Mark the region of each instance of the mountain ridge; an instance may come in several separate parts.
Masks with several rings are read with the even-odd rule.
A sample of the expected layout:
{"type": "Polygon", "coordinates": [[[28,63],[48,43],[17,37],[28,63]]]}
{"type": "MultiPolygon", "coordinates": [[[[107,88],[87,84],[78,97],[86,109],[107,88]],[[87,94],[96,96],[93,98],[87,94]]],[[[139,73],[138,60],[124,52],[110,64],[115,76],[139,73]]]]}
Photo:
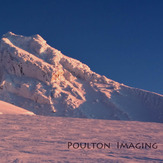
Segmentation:
{"type": "Polygon", "coordinates": [[[3,36],[0,43],[0,100],[5,101],[34,112],[35,114],[59,116],[78,117],[105,119],[135,120],[146,121],[163,122],[163,95],[131,87],[126,86],[98,74],[90,70],[88,66],[75,59],[66,56],[56,49],[48,45],[44,39],[39,34],[27,37],[9,32],[3,36]]]}

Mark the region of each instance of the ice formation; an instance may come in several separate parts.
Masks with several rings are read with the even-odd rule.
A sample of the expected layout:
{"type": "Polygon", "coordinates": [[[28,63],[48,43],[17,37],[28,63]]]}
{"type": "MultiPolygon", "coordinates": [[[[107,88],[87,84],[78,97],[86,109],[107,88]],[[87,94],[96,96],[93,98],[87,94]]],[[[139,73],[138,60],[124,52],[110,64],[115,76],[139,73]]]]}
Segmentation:
{"type": "Polygon", "coordinates": [[[33,36],[27,37],[21,35],[17,35],[11,32],[9,32],[3,36],[0,43],[0,99],[26,109],[40,115],[44,115],[61,116],[89,118],[106,119],[135,120],[146,121],[163,122],[163,96],[158,94],[130,87],[121,84],[98,74],[90,70],[88,66],[75,59],[66,56],[56,49],[49,46],[43,38],[38,34],[33,36]]]}

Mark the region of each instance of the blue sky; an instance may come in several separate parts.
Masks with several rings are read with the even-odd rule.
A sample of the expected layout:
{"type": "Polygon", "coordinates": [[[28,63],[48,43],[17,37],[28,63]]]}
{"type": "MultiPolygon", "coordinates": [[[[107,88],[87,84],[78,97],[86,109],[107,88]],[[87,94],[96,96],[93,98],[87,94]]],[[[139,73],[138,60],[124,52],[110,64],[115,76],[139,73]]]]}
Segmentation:
{"type": "Polygon", "coordinates": [[[75,58],[88,65],[93,71],[119,82],[131,86],[163,94],[163,11],[163,0],[27,0],[6,0],[1,2],[0,9],[0,36],[9,31],[11,31],[17,34],[27,35],[40,34],[47,42],[47,43],[59,50],[67,56],[75,58]]]}

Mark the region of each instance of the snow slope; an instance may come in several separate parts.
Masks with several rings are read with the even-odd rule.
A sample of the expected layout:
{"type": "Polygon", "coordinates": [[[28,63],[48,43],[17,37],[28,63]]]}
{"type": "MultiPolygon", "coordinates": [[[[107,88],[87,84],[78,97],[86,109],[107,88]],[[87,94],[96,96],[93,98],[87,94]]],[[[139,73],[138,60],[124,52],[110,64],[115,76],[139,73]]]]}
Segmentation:
{"type": "Polygon", "coordinates": [[[15,114],[13,115],[18,114],[22,114],[33,115],[35,114],[27,110],[21,108],[5,102],[4,101],[0,101],[0,114],[15,114]]]}
{"type": "Polygon", "coordinates": [[[158,94],[126,86],[98,74],[90,70],[88,66],[75,59],[66,56],[56,49],[55,49],[48,45],[44,39],[39,35],[27,37],[21,35],[17,35],[11,32],[9,32],[3,36],[0,43],[0,100],[8,102],[33,112],[38,115],[46,115],[70,117],[80,117],[84,118],[128,120],[146,121],[153,122],[163,122],[163,95],[158,94]]]}
{"type": "Polygon", "coordinates": [[[14,115],[0,115],[0,157],[1,163],[56,163],[54,162],[79,163],[163,163],[163,124],[159,123],[123,121],[107,120],[83,119],[73,118],[40,116],[14,115]],[[111,148],[100,149],[96,148],[88,149],[73,149],[72,147],[68,148],[68,142],[76,143],[111,143],[111,148]],[[116,142],[123,143],[145,143],[152,144],[156,143],[157,147],[156,149],[152,148],[140,148],[140,149],[131,147],[130,149],[124,148],[120,149],[116,147],[116,142]]]}

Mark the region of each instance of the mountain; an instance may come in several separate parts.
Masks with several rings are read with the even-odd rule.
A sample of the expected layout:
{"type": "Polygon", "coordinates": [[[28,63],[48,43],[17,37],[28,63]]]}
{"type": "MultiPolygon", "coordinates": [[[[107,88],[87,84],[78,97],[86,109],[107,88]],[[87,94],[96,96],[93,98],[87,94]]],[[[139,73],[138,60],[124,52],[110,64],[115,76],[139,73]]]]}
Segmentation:
{"type": "Polygon", "coordinates": [[[92,118],[99,119],[122,120],[130,120],[154,122],[163,122],[163,95],[135,88],[129,87],[123,84],[121,84],[98,74],[90,70],[88,66],[75,59],[66,56],[56,49],[49,46],[43,38],[38,34],[33,36],[27,37],[21,35],[17,35],[11,32],[9,32],[3,36],[0,43],[0,100],[13,104],[39,115],[63,116],[69,117],[92,118]]]}

